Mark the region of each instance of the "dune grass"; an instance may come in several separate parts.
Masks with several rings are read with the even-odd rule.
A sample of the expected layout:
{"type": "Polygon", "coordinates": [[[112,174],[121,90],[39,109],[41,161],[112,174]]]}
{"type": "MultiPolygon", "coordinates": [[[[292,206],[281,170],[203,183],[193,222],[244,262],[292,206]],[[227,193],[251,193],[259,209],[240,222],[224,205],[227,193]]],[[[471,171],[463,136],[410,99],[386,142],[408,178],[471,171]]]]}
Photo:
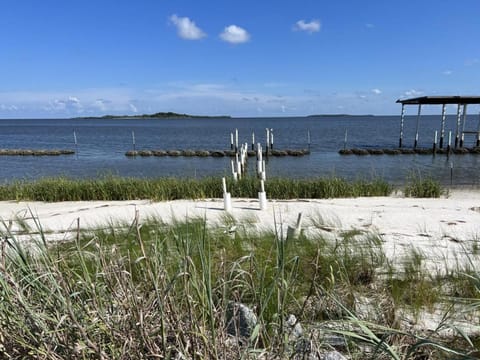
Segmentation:
{"type": "MultiPolygon", "coordinates": [[[[141,221],[138,213],[131,224],[119,224],[103,230],[80,233],[76,241],[48,246],[41,232],[34,245],[18,243],[6,223],[2,236],[6,248],[0,259],[0,358],[82,359],[87,358],[197,358],[291,358],[298,355],[299,344],[307,344],[312,352],[332,349],[321,334],[336,333],[347,339],[343,346],[353,359],[375,358],[421,359],[443,359],[448,354],[467,357],[475,350],[474,340],[457,333],[447,338],[434,333],[428,337],[400,328],[394,314],[396,309],[413,304],[417,307],[430,306],[432,301],[443,301],[444,294],[422,301],[430,290],[426,285],[420,292],[409,291],[421,278],[421,259],[415,253],[410,254],[408,272],[393,268],[383,254],[381,237],[360,231],[342,232],[332,240],[321,236],[284,241],[281,233],[270,232],[253,234],[239,227],[232,234],[228,230],[236,220],[230,217],[214,228],[207,228],[202,218],[167,224],[156,218],[141,221]],[[228,311],[232,303],[247,304],[259,319],[246,338],[227,335],[228,311]],[[373,296],[377,316],[374,320],[363,317],[358,301],[365,296],[373,296]],[[305,329],[301,339],[292,338],[287,320],[290,314],[295,315],[305,329]],[[401,278],[403,283],[395,282],[394,278],[401,278]]],[[[475,296],[468,301],[472,309],[477,309],[480,301],[478,272],[451,273],[442,280],[450,290],[460,281],[472,283],[467,292],[449,295],[455,297],[475,296]]]]}
{"type": "MultiPolygon", "coordinates": [[[[154,179],[138,178],[125,178],[108,176],[103,178],[93,179],[45,178],[35,181],[17,181],[0,185],[0,200],[22,200],[56,202],[60,201],[105,200],[125,200],[142,199],[165,200],[213,198],[219,198],[223,197],[221,179],[215,178],[192,179],[188,178],[158,178],[154,179]]],[[[266,190],[271,198],[282,199],[355,197],[364,196],[386,196],[392,192],[392,187],[384,181],[379,179],[368,181],[359,180],[350,182],[340,178],[327,178],[309,179],[299,180],[283,178],[271,178],[266,184],[266,190]]],[[[256,198],[260,189],[260,183],[256,178],[248,177],[236,182],[228,178],[228,189],[234,197],[256,198]]]]}

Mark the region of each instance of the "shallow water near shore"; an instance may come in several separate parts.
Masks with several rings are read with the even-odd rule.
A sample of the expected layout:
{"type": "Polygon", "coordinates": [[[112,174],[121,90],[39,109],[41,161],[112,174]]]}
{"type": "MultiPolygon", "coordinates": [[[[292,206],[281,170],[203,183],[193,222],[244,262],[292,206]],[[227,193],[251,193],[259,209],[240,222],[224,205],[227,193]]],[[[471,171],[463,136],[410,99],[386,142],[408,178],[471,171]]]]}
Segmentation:
{"type": "MultiPolygon", "coordinates": [[[[127,157],[124,153],[133,149],[132,130],[135,136],[135,149],[143,150],[230,150],[230,133],[239,130],[239,143],[251,144],[254,131],[255,141],[265,146],[266,128],[274,130],[274,149],[308,149],[308,132],[310,136],[310,154],[302,157],[269,157],[267,164],[267,177],[285,177],[298,178],[338,176],[348,179],[369,179],[380,177],[393,184],[404,184],[409,176],[416,175],[434,178],[446,185],[480,185],[480,155],[473,154],[459,155],[364,155],[341,155],[337,152],[344,147],[347,130],[347,148],[397,148],[399,135],[399,116],[324,116],[314,117],[198,119],[28,119],[0,120],[0,149],[67,149],[76,150],[76,155],[46,156],[0,156],[0,181],[9,181],[20,179],[37,179],[43,177],[66,176],[76,178],[91,178],[107,174],[132,177],[197,177],[230,175],[230,159],[226,157],[127,157]],[[74,131],[78,144],[74,144],[74,131]]],[[[418,147],[432,148],[434,130],[440,130],[440,116],[424,116],[421,121],[418,147]]],[[[416,116],[406,116],[403,147],[413,147],[416,116]]],[[[455,134],[455,116],[448,116],[446,127],[446,134],[450,131],[455,134]]],[[[468,118],[466,130],[476,130],[478,119],[473,116],[468,118]]],[[[467,147],[475,146],[475,138],[471,135],[464,139],[467,147]]],[[[255,159],[251,158],[249,171],[253,173],[255,159]]]]}

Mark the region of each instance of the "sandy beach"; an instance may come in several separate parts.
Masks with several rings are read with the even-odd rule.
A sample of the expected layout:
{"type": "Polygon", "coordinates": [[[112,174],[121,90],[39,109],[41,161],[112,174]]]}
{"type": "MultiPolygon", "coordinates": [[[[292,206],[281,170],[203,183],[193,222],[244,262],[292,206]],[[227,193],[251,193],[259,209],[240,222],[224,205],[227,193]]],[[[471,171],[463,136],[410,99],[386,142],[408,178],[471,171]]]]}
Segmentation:
{"type": "Polygon", "coordinates": [[[301,229],[307,237],[319,234],[333,238],[344,231],[359,230],[366,234],[375,234],[381,237],[386,255],[393,260],[397,260],[414,248],[425,256],[426,264],[434,269],[454,268],[474,260],[480,234],[480,190],[451,190],[448,195],[438,199],[406,198],[399,196],[337,199],[279,200],[268,199],[268,209],[260,210],[258,199],[232,199],[232,211],[228,213],[224,210],[223,199],[184,200],[160,202],[146,200],[126,201],[99,201],[48,203],[36,202],[0,202],[0,217],[3,221],[3,232],[10,223],[13,233],[18,233],[17,238],[23,240],[31,239],[31,235],[22,233],[20,223],[27,223],[35,233],[38,229],[36,223],[40,224],[50,241],[70,240],[75,238],[79,224],[81,229],[90,229],[108,226],[132,223],[138,210],[140,222],[151,217],[159,218],[168,223],[174,220],[183,221],[195,218],[203,218],[209,226],[227,227],[234,219],[236,230],[267,231],[277,230],[280,236],[286,237],[288,227],[296,226],[298,215],[302,213],[301,229]]]}

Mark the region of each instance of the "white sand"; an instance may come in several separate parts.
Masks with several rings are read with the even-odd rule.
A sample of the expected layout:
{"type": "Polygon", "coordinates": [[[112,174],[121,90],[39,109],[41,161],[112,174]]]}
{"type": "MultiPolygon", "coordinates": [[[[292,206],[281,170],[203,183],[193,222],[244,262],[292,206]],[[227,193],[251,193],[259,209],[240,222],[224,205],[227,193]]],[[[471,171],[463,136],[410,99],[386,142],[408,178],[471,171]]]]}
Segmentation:
{"type": "MultiPolygon", "coordinates": [[[[429,266],[440,269],[456,267],[458,263],[465,264],[476,257],[465,257],[465,253],[472,254],[480,237],[480,190],[455,190],[446,197],[438,199],[418,199],[398,197],[373,197],[363,198],[289,201],[269,200],[268,210],[259,210],[259,203],[257,199],[232,199],[233,209],[230,214],[236,222],[237,232],[242,229],[253,230],[274,230],[276,224],[278,233],[286,235],[288,226],[294,226],[299,212],[303,214],[302,229],[307,236],[320,232],[327,236],[334,237],[343,231],[355,229],[380,235],[384,243],[385,252],[390,259],[399,261],[405,253],[411,252],[412,246],[425,255],[429,266]]],[[[19,220],[28,224],[35,232],[36,226],[33,218],[37,219],[49,240],[67,240],[75,238],[78,218],[82,230],[122,223],[132,223],[138,209],[141,222],[151,216],[157,216],[167,223],[175,219],[182,221],[196,217],[204,218],[209,225],[227,226],[228,215],[223,209],[223,199],[209,200],[154,202],[146,200],[132,201],[101,201],[52,203],[32,202],[0,202],[0,217],[4,222],[4,229],[11,219],[13,232],[20,231],[19,220]]],[[[21,239],[27,239],[31,236],[17,235],[21,239]]]]}

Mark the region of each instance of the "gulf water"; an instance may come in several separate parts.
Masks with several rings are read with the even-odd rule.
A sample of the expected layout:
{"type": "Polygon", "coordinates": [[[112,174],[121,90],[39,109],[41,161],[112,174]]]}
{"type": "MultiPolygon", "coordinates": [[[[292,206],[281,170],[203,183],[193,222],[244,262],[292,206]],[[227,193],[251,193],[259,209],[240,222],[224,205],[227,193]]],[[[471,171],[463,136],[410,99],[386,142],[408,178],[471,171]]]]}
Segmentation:
{"type": "MultiPolygon", "coordinates": [[[[463,185],[478,185],[480,181],[480,155],[471,154],[463,155],[387,155],[345,156],[338,153],[344,146],[346,132],[348,148],[394,148],[398,146],[400,125],[400,116],[321,116],[321,117],[166,119],[24,119],[0,120],[0,149],[76,149],[76,155],[50,156],[0,156],[0,180],[4,182],[19,179],[31,180],[46,177],[65,176],[73,178],[93,178],[108,175],[135,177],[187,177],[230,176],[230,158],[205,157],[128,157],[124,154],[133,148],[132,131],[135,137],[136,150],[230,150],[230,134],[238,129],[240,143],[248,143],[250,148],[254,132],[256,142],[266,145],[266,128],[273,129],[275,149],[307,149],[309,132],[311,154],[301,157],[270,157],[267,163],[267,176],[301,178],[337,176],[349,179],[370,179],[379,177],[395,184],[403,184],[409,176],[432,177],[444,184],[463,185]],[[74,131],[77,141],[76,147],[74,141],[74,131]]],[[[440,133],[440,116],[422,116],[419,128],[419,147],[432,147],[435,129],[440,133]]],[[[406,116],[403,141],[404,147],[413,147],[416,124],[416,116],[406,116]]],[[[446,125],[445,146],[448,140],[448,132],[455,136],[456,125],[455,116],[448,116],[446,125]]],[[[467,119],[465,130],[476,131],[478,127],[478,116],[472,116],[467,119]]],[[[476,140],[475,135],[468,135],[465,139],[465,146],[474,147],[476,140]]],[[[252,158],[250,169],[255,166],[252,158]]]]}

